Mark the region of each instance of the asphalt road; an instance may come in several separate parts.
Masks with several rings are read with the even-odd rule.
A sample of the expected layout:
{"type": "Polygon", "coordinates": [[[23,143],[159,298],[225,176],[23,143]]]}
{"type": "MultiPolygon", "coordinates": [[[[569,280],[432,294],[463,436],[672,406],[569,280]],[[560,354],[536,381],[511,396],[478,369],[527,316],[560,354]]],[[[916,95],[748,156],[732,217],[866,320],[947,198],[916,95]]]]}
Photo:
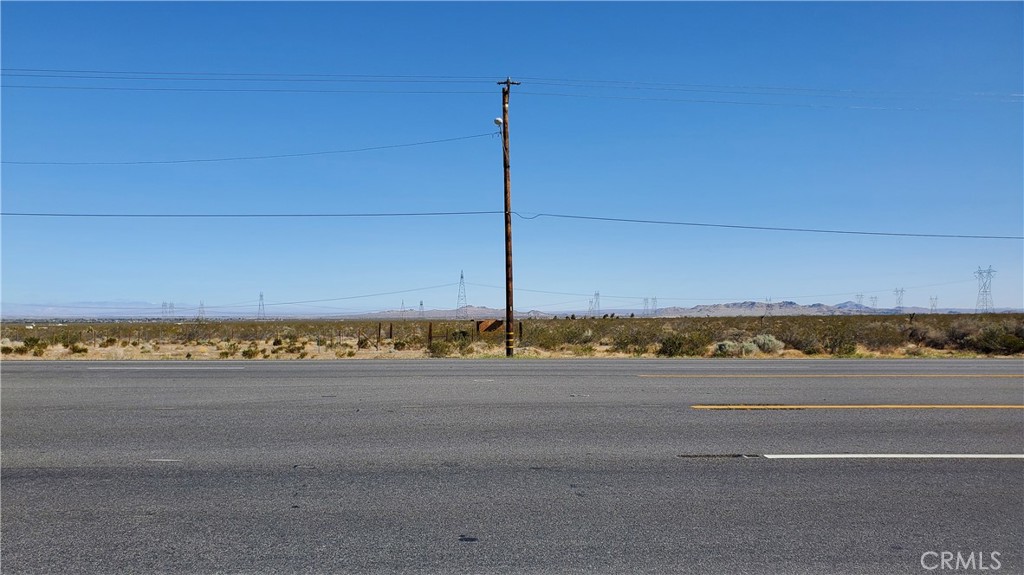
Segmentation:
{"type": "Polygon", "coordinates": [[[1024,362],[1017,360],[837,361],[618,360],[469,361],[410,361],[143,363],[69,362],[5,362],[0,366],[2,414],[2,509],[0,567],[4,573],[936,573],[951,571],[940,560],[960,552],[960,572],[1024,573],[1024,459],[963,457],[1024,454],[1024,410],[1010,407],[1024,405],[1024,362]],[[784,409],[702,409],[738,404],[788,406],[784,409]],[[846,455],[841,458],[768,458],[775,455],[846,455]],[[943,458],[873,458],[882,455],[947,455],[943,458]]]}

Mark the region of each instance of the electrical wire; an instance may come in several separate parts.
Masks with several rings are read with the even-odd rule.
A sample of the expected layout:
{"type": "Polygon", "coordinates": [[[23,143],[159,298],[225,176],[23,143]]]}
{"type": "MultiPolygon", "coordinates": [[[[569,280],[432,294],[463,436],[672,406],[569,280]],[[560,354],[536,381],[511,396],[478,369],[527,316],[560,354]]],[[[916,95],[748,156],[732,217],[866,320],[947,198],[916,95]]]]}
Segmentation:
{"type": "Polygon", "coordinates": [[[806,228],[740,225],[697,222],[671,221],[573,215],[569,214],[539,213],[529,216],[514,212],[519,217],[526,220],[530,220],[544,217],[553,218],[608,222],[659,225],[685,226],[736,229],[762,231],[796,232],[803,233],[836,234],[896,237],[936,238],[953,239],[987,239],[1010,240],[1024,240],[1024,236],[982,235],[925,233],[889,232],[878,232],[868,231],[806,228]]]}
{"type": "MultiPolygon", "coordinates": [[[[427,95],[493,95],[493,91],[477,90],[386,90],[255,88],[205,88],[85,86],[13,84],[2,84],[0,88],[58,90],[115,91],[138,92],[220,93],[279,93],[358,94],[427,95]]],[[[591,94],[580,94],[519,90],[516,95],[551,97],[557,97],[677,103],[694,103],[751,106],[770,107],[785,107],[815,109],[840,109],[902,111],[935,111],[931,108],[854,105],[845,106],[837,105],[797,103],[740,101],[715,99],[646,97],[591,94]]]]}
{"type": "Polygon", "coordinates": [[[496,77],[488,76],[421,75],[383,75],[361,74],[305,73],[269,73],[265,72],[257,73],[176,71],[135,71],[113,70],[95,70],[91,69],[81,70],[41,68],[18,68],[6,67],[0,69],[0,73],[19,72],[64,74],[73,74],[67,77],[79,77],[74,74],[109,74],[132,75],[193,76],[218,76],[243,79],[255,77],[282,78],[320,78],[394,80],[414,80],[435,81],[448,80],[471,81],[493,81],[496,77]]]}
{"type": "Polygon", "coordinates": [[[42,217],[65,218],[112,218],[135,219],[210,219],[223,218],[230,219],[253,218],[379,218],[402,217],[432,217],[485,215],[504,214],[499,210],[486,211],[430,212],[382,213],[267,213],[260,214],[256,213],[186,214],[165,213],[161,214],[127,213],[69,213],[47,212],[0,212],[0,216],[7,217],[42,217]]]}
{"type": "Polygon", "coordinates": [[[496,135],[500,132],[488,132],[488,133],[409,143],[377,146],[351,149],[319,151],[299,153],[267,155],[208,158],[200,158],[173,160],[115,161],[80,161],[66,162],[44,161],[14,161],[2,160],[0,163],[12,165],[44,165],[77,166],[149,165],[157,165],[243,161],[306,157],[326,155],[352,153],[411,147],[459,141],[496,135]]]}
{"type": "Polygon", "coordinates": [[[450,90],[392,90],[314,89],[260,88],[213,88],[131,87],[42,85],[2,84],[0,88],[80,90],[113,91],[164,92],[234,93],[311,93],[334,94],[399,94],[403,95],[470,94],[482,94],[493,95],[494,91],[450,90]]]}
{"type": "MultiPolygon", "coordinates": [[[[322,82],[399,83],[490,83],[496,77],[488,76],[340,74],[326,73],[252,73],[192,71],[133,71],[117,70],[30,68],[7,67],[0,70],[0,74],[11,77],[26,77],[74,79],[213,81],[322,82]]],[[[610,79],[577,79],[527,76],[516,77],[535,85],[542,85],[581,88],[697,92],[777,96],[798,96],[852,98],[918,98],[922,97],[963,98],[1022,98],[1024,94],[992,92],[923,92],[822,88],[790,86],[661,82],[610,79]]]]}
{"type": "Polygon", "coordinates": [[[519,90],[515,94],[529,96],[538,96],[635,101],[645,101],[675,103],[693,103],[767,107],[819,109],[877,110],[884,111],[934,111],[934,108],[877,106],[865,105],[843,105],[779,102],[764,102],[712,99],[623,96],[592,94],[582,94],[547,92],[537,92],[526,90],[519,90]]]}
{"type": "MultiPolygon", "coordinates": [[[[280,302],[265,302],[264,307],[275,306],[308,304],[352,300],[408,293],[429,291],[437,289],[453,287],[459,284],[457,282],[431,286],[384,292],[320,299],[280,302]]],[[[51,304],[10,304],[28,307],[53,308],[64,309],[87,310],[147,311],[151,312],[155,311],[155,307],[120,306],[55,305],[51,304]]],[[[247,303],[243,304],[204,305],[200,306],[206,311],[235,308],[248,308],[255,307],[258,303],[247,303]]],[[[201,307],[188,307],[180,306],[175,308],[175,312],[186,312],[197,311],[201,307]]]]}
{"type": "MultiPolygon", "coordinates": [[[[472,216],[505,214],[499,210],[481,210],[475,211],[373,213],[221,213],[192,214],[172,213],[80,213],[58,212],[0,212],[0,217],[100,218],[145,219],[187,219],[302,218],[375,218],[472,216]]],[[[918,238],[953,239],[1017,240],[1024,240],[1023,236],[955,234],[893,232],[764,226],[657,220],[546,213],[536,213],[529,216],[513,211],[516,216],[524,220],[534,220],[540,218],[551,218],[601,222],[698,227],[783,232],[918,238]]],[[[580,295],[566,293],[560,295],[580,295]]]]}
{"type": "Polygon", "coordinates": [[[265,303],[265,306],[297,305],[304,304],[321,303],[359,299],[416,292],[452,287],[458,285],[457,283],[447,283],[438,285],[401,290],[368,294],[321,299],[283,302],[265,303]]]}
{"type": "Polygon", "coordinates": [[[695,92],[779,96],[799,96],[849,98],[911,98],[934,97],[959,99],[964,98],[1015,98],[1019,100],[1024,94],[1014,93],[981,92],[957,93],[892,91],[847,89],[831,89],[785,86],[698,84],[612,80],[581,80],[516,76],[521,80],[531,84],[570,87],[639,90],[695,92]]]}
{"type": "Polygon", "coordinates": [[[237,78],[212,77],[132,76],[44,74],[10,73],[5,71],[1,74],[6,77],[59,79],[90,80],[161,81],[186,82],[284,82],[307,83],[317,82],[322,83],[429,83],[450,84],[454,83],[469,84],[481,84],[483,80],[457,79],[426,79],[382,77],[320,78],[294,77],[263,77],[257,76],[237,78]]]}

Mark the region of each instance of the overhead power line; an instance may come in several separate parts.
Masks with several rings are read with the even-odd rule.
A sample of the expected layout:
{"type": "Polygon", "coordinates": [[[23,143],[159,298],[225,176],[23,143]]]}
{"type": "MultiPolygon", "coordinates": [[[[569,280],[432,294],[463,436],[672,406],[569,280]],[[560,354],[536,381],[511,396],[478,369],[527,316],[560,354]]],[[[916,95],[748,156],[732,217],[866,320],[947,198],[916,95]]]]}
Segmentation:
{"type": "Polygon", "coordinates": [[[851,89],[835,89],[789,86],[701,84],[615,80],[589,80],[528,77],[521,77],[531,84],[569,87],[638,90],[694,92],[779,96],[787,95],[818,97],[851,98],[914,98],[931,97],[960,99],[967,98],[1009,98],[1020,100],[1024,94],[1008,92],[923,92],[851,89]]]}
{"type": "Polygon", "coordinates": [[[449,84],[453,83],[468,84],[480,84],[483,80],[377,77],[325,78],[252,76],[248,77],[228,77],[206,76],[201,77],[187,76],[139,76],[93,75],[46,74],[31,74],[2,72],[4,77],[89,80],[161,81],[186,82],[269,82],[322,83],[436,83],[449,84]]]}
{"type": "MultiPolygon", "coordinates": [[[[331,89],[269,88],[208,88],[162,87],[92,86],[48,85],[25,84],[2,84],[0,88],[59,90],[191,93],[297,93],[320,94],[381,94],[404,95],[469,95],[490,94],[485,90],[399,90],[331,89]]],[[[842,109],[865,110],[907,111],[927,111],[933,108],[862,105],[837,105],[785,102],[750,101],[703,98],[677,98],[630,96],[619,96],[613,95],[527,91],[523,91],[519,94],[533,96],[598,99],[629,101],[649,101],[653,102],[714,104],[769,107],[788,107],[814,109],[842,109]]]]}
{"type": "Polygon", "coordinates": [[[332,150],[285,154],[264,155],[168,160],[116,161],[13,161],[4,160],[0,163],[15,165],[60,165],[67,166],[90,165],[146,165],[169,164],[203,163],[276,159],[352,153],[411,147],[458,141],[497,135],[497,131],[479,134],[418,142],[338,150],[332,150]]]}
{"type": "MultiPolygon", "coordinates": [[[[371,298],[392,295],[427,291],[451,287],[458,284],[452,283],[383,292],[309,300],[276,302],[267,302],[263,306],[278,306],[320,303],[371,298]]],[[[151,312],[155,310],[155,306],[112,306],[78,305],[38,304],[14,304],[27,307],[86,310],[146,311],[151,312]]],[[[203,310],[217,310],[237,308],[250,308],[259,303],[253,302],[209,305],[199,304],[203,310]]],[[[192,307],[178,306],[176,311],[185,312],[197,311],[200,307],[192,307]]]]}
{"type": "Polygon", "coordinates": [[[491,94],[484,90],[373,90],[337,89],[244,88],[205,88],[159,87],[131,87],[97,86],[36,85],[12,84],[2,84],[0,88],[39,89],[119,91],[160,92],[195,92],[218,93],[314,93],[337,94],[396,94],[419,95],[446,94],[491,94]]]}
{"type": "Polygon", "coordinates": [[[80,77],[79,74],[113,74],[130,77],[135,76],[190,76],[234,79],[269,78],[299,78],[384,81],[444,81],[489,82],[494,80],[494,76],[419,75],[402,75],[398,74],[386,75],[319,73],[276,73],[264,72],[254,73],[191,71],[136,71],[87,69],[83,70],[38,68],[20,68],[4,67],[1,72],[5,75],[61,74],[70,77],[80,77]]]}
{"type": "Polygon", "coordinates": [[[870,105],[843,105],[804,103],[793,102],[728,100],[704,98],[677,98],[609,95],[605,94],[589,94],[525,91],[521,91],[520,94],[534,96],[543,96],[575,98],[662,102],[673,103],[691,103],[770,107],[804,108],[811,109],[841,109],[864,110],[905,111],[929,111],[933,108],[880,106],[870,105]]]}
{"type": "MultiPolygon", "coordinates": [[[[686,297],[658,297],[658,301],[687,302],[709,302],[742,301],[756,301],[758,296],[746,296],[686,297]]],[[[837,293],[826,293],[776,296],[776,300],[796,300],[812,298],[854,296],[851,292],[839,292],[837,293]]],[[[516,292],[524,292],[551,295],[576,296],[580,298],[592,298],[594,293],[571,292],[518,288],[516,292]]],[[[916,289],[973,283],[973,279],[955,281],[915,286],[907,289],[916,289]]],[[[646,296],[636,295],[614,295],[602,294],[603,299],[611,299],[631,301],[641,301],[646,296]]],[[[466,282],[470,286],[494,289],[503,289],[503,286],[466,282]]],[[[577,302],[586,303],[588,299],[578,299],[560,304],[546,304],[538,307],[547,307],[577,302]]],[[[891,287],[883,289],[869,290],[862,293],[892,293],[891,287]]]]}
{"type": "Polygon", "coordinates": [[[431,217],[485,215],[501,214],[505,212],[493,211],[429,212],[377,213],[222,213],[189,214],[181,213],[66,213],[50,212],[0,212],[0,216],[9,217],[41,217],[64,218],[111,218],[134,219],[212,219],[220,218],[231,219],[290,218],[381,218],[404,217],[431,217]]]}
{"type": "Polygon", "coordinates": [[[767,231],[810,233],[902,237],[939,238],[962,239],[987,239],[1024,240],[1024,236],[979,235],[957,234],[920,233],[867,231],[766,226],[761,226],[675,221],[622,218],[546,213],[538,213],[531,216],[526,216],[516,213],[521,219],[535,219],[543,217],[595,221],[624,223],[703,227],[767,231]]]}
{"type": "MultiPolygon", "coordinates": [[[[178,71],[37,68],[6,67],[0,71],[4,76],[11,77],[145,81],[298,82],[361,83],[463,83],[467,84],[490,83],[495,76],[439,75],[305,73],[178,71]]],[[[872,90],[848,88],[826,88],[788,85],[742,84],[713,84],[645,81],[614,79],[580,79],[527,76],[519,76],[530,84],[588,89],[668,91],[776,96],[797,96],[843,98],[938,98],[971,99],[1001,98],[1019,102],[1024,93],[983,91],[963,92],[872,90]]]]}
{"type": "MultiPolygon", "coordinates": [[[[5,217],[90,218],[152,219],[201,219],[320,218],[379,218],[472,216],[504,214],[504,211],[491,210],[473,211],[354,213],[140,213],[82,213],[60,212],[0,212],[0,216],[5,217]]],[[[553,218],[614,223],[700,227],[760,231],[897,237],[953,239],[1024,240],[1024,236],[896,232],[765,226],[641,219],[546,213],[527,215],[517,212],[511,212],[523,220],[533,220],[541,218],[553,218]]]]}

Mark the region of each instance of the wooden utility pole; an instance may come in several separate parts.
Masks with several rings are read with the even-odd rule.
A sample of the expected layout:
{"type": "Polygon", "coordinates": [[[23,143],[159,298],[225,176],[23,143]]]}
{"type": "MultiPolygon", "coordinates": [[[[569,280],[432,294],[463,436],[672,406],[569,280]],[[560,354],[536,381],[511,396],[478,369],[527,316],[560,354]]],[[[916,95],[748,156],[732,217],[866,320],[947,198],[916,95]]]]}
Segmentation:
{"type": "Polygon", "coordinates": [[[497,84],[502,85],[502,116],[501,120],[503,153],[504,181],[505,252],[506,284],[506,308],[505,329],[506,357],[512,357],[514,348],[514,338],[513,317],[514,313],[513,302],[512,224],[511,196],[509,135],[509,100],[511,85],[520,85],[520,82],[514,82],[509,78],[497,84]]]}

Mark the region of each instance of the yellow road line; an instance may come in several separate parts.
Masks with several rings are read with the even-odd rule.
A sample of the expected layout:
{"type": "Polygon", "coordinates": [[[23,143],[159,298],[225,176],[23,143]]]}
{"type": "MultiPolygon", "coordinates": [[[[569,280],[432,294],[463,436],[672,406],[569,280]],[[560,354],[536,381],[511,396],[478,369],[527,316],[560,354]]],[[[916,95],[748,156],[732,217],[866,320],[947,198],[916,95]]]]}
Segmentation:
{"type": "Polygon", "coordinates": [[[1024,409],[1024,405],[1016,405],[1008,404],[1004,405],[952,404],[840,404],[833,405],[823,404],[805,404],[756,405],[748,404],[720,405],[701,405],[691,405],[691,409],[704,410],[783,410],[788,409],[792,410],[801,409],[1024,409]]]}
{"type": "Polygon", "coordinates": [[[1024,374],[638,374],[637,377],[646,378],[666,378],[707,379],[722,378],[733,379],[748,379],[815,378],[850,378],[857,379],[880,378],[1015,378],[1024,379],[1024,374]]]}

